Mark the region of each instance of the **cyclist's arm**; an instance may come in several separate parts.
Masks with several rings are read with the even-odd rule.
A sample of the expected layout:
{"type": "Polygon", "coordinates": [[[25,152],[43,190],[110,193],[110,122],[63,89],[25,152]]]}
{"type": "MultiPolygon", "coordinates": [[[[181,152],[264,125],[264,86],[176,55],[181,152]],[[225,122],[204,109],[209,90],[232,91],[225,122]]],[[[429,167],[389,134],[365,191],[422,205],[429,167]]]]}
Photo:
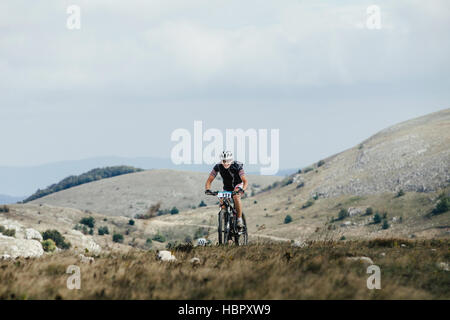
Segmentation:
{"type": "Polygon", "coordinates": [[[217,175],[217,174],[219,170],[217,164],[212,170],[206,182],[205,187],[205,191],[208,190],[210,190],[211,186],[211,184],[214,180],[217,175]]]}
{"type": "Polygon", "coordinates": [[[215,176],[211,175],[210,174],[206,182],[205,186],[205,190],[210,190],[211,186],[211,184],[215,178],[215,176]]]}
{"type": "Polygon", "coordinates": [[[245,175],[245,174],[241,176],[241,179],[243,183],[243,190],[246,191],[248,185],[248,181],[245,175]]]}

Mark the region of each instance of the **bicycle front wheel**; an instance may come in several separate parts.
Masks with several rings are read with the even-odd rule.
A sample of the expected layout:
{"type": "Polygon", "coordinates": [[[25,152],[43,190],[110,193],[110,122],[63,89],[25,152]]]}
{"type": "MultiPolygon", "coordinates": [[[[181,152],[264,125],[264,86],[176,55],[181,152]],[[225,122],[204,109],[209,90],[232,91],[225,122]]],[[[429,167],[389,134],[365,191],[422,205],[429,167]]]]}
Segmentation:
{"type": "Polygon", "coordinates": [[[248,243],[248,235],[246,219],[244,213],[242,213],[243,225],[245,226],[241,229],[243,230],[238,231],[235,237],[235,244],[238,246],[243,245],[247,245],[248,243]]]}

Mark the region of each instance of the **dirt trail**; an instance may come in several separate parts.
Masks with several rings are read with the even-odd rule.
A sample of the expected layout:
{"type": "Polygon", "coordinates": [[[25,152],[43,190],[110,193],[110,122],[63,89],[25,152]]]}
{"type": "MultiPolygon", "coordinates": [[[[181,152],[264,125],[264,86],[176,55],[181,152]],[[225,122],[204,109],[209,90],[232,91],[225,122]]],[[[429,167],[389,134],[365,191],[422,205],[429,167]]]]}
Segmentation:
{"type": "MultiPolygon", "coordinates": [[[[151,222],[153,223],[168,226],[177,226],[175,225],[184,226],[190,226],[206,228],[217,230],[217,226],[214,226],[202,224],[197,224],[181,222],[155,220],[151,222]]],[[[274,236],[261,234],[249,233],[249,238],[263,238],[279,242],[289,242],[292,240],[291,239],[274,236]]]]}

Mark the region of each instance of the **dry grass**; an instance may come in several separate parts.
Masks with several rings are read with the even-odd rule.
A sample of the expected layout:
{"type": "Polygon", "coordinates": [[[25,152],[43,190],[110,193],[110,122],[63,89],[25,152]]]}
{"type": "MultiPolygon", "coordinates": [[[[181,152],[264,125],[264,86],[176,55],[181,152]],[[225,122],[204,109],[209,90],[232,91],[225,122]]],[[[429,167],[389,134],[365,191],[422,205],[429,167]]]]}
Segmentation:
{"type": "Polygon", "coordinates": [[[388,240],[384,239],[371,241],[329,242],[312,243],[308,248],[297,248],[284,244],[257,244],[246,247],[199,247],[173,251],[178,260],[172,263],[156,261],[155,251],[131,251],[126,254],[111,253],[96,257],[94,264],[81,264],[72,252],[50,255],[37,259],[24,259],[0,262],[0,299],[7,299],[450,299],[450,272],[442,270],[436,265],[440,262],[449,262],[449,240],[433,241],[388,240]],[[348,260],[348,256],[369,256],[381,269],[381,290],[370,290],[366,288],[367,265],[348,260]],[[69,275],[65,273],[67,266],[74,264],[81,267],[81,290],[68,290],[65,285],[69,275]],[[200,265],[194,266],[188,261],[194,256],[200,258],[200,265]]]}

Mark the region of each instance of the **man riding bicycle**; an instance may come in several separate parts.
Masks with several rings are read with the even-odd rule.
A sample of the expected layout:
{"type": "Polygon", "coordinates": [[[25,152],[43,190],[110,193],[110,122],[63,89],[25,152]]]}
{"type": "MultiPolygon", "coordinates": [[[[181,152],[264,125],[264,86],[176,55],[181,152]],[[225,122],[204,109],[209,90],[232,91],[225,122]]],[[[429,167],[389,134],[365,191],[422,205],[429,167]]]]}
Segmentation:
{"type": "MultiPolygon", "coordinates": [[[[248,184],[243,168],[243,164],[237,161],[233,161],[233,155],[231,151],[223,151],[220,156],[221,162],[216,164],[213,168],[205,184],[205,194],[211,194],[211,184],[219,171],[223,181],[223,187],[224,191],[233,191],[238,192],[233,197],[238,219],[237,224],[240,229],[244,227],[242,216],[242,209],[241,196],[247,188],[248,184]]],[[[220,199],[223,214],[225,210],[222,199],[220,199]]]]}

